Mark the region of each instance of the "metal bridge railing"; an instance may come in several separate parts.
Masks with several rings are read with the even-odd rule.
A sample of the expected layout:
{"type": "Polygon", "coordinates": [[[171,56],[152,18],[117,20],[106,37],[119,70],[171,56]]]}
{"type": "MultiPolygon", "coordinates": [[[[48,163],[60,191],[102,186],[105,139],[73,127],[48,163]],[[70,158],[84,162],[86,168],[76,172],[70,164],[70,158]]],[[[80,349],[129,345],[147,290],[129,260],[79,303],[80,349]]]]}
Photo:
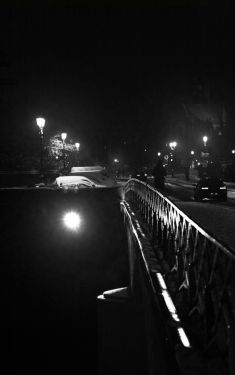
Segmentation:
{"type": "Polygon", "coordinates": [[[165,196],[150,186],[135,179],[130,179],[123,188],[123,198],[137,215],[147,236],[150,240],[151,245],[165,281],[180,318],[196,350],[201,352],[209,370],[212,363],[216,363],[218,373],[235,374],[235,330],[234,325],[235,307],[235,252],[221,243],[192,220],[165,196]]]}

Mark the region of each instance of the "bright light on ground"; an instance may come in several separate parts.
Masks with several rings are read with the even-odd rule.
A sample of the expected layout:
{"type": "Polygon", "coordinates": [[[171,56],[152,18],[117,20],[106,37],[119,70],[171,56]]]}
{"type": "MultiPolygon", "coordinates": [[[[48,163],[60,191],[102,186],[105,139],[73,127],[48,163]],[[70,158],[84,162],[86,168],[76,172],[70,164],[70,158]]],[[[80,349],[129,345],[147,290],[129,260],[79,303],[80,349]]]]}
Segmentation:
{"type": "Polygon", "coordinates": [[[77,231],[80,227],[81,223],[81,219],[79,214],[75,212],[72,211],[65,214],[63,219],[65,226],[69,229],[73,231],[77,231]]]}

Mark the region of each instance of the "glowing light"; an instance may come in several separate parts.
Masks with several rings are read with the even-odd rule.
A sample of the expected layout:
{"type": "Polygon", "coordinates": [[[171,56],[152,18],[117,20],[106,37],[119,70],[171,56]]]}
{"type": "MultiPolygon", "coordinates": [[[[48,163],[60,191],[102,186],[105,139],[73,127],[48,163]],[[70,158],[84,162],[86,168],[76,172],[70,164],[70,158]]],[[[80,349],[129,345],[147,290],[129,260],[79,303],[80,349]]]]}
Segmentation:
{"type": "Polygon", "coordinates": [[[163,290],[167,290],[167,288],[163,277],[160,273],[156,273],[157,278],[160,285],[163,290]]]}
{"type": "Polygon", "coordinates": [[[192,149],[191,151],[191,155],[194,155],[195,153],[192,149]]]}
{"type": "Polygon", "coordinates": [[[69,229],[73,231],[77,231],[80,227],[81,223],[81,219],[79,214],[73,211],[72,211],[65,214],[63,219],[65,226],[69,229]]]}
{"type": "Polygon", "coordinates": [[[36,122],[39,128],[40,128],[40,132],[43,133],[43,129],[45,125],[45,119],[40,117],[41,118],[36,118],[36,122]]]}
{"type": "Polygon", "coordinates": [[[206,144],[208,140],[208,137],[207,136],[203,136],[204,147],[205,146],[206,148],[206,144]]]}
{"type": "Polygon", "coordinates": [[[235,154],[235,150],[233,148],[232,153],[233,154],[235,154]]]}
{"type": "Polygon", "coordinates": [[[169,312],[170,312],[171,315],[173,320],[178,321],[179,321],[179,318],[174,304],[167,290],[163,290],[162,293],[162,297],[163,295],[164,300],[169,312]]]}
{"type": "Polygon", "coordinates": [[[156,155],[161,156],[161,152],[157,152],[159,153],[156,155]]]}
{"type": "Polygon", "coordinates": [[[187,336],[186,335],[186,334],[183,328],[181,327],[180,327],[176,330],[178,330],[178,333],[182,343],[184,347],[190,348],[191,346],[187,336]]]}
{"type": "Polygon", "coordinates": [[[114,163],[119,163],[119,161],[116,157],[114,160],[114,163]]]}
{"type": "Polygon", "coordinates": [[[61,133],[61,137],[63,141],[64,142],[67,137],[67,133],[61,133]]]}
{"type": "Polygon", "coordinates": [[[177,143],[175,140],[174,142],[170,142],[169,145],[172,150],[174,150],[177,145],[177,143]]]}
{"type": "Polygon", "coordinates": [[[162,295],[164,299],[166,305],[170,314],[171,314],[172,319],[178,322],[180,321],[174,304],[169,294],[163,277],[160,273],[156,273],[157,278],[159,283],[162,290],[162,295]]]}
{"type": "Polygon", "coordinates": [[[80,145],[80,143],[76,142],[75,145],[77,151],[79,151],[80,145]]]}

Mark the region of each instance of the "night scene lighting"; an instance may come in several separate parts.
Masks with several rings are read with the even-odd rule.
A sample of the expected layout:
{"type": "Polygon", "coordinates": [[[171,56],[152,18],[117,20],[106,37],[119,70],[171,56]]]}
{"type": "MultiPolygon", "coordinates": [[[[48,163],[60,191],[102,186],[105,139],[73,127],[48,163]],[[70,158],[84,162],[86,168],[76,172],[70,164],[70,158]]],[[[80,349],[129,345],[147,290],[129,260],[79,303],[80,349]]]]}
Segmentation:
{"type": "Polygon", "coordinates": [[[212,0],[168,0],[133,5],[122,2],[102,4],[66,0],[33,2],[34,1],[2,1],[0,7],[0,104],[1,126],[0,148],[1,284],[1,368],[7,368],[9,374],[111,374],[121,375],[211,373],[235,374],[234,324],[235,320],[235,102],[235,35],[233,1],[226,0],[216,6],[212,0]]]}
{"type": "Polygon", "coordinates": [[[66,213],[63,218],[63,221],[66,228],[72,231],[76,231],[80,228],[81,222],[81,218],[79,214],[75,212],[71,211],[71,212],[66,213]]]}

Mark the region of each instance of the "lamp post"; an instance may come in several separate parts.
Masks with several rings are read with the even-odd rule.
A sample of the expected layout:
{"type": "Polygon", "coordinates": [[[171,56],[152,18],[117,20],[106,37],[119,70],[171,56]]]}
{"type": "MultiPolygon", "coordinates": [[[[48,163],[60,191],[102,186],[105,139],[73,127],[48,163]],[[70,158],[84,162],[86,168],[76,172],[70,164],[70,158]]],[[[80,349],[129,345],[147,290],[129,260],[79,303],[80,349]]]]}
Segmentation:
{"type": "Polygon", "coordinates": [[[75,144],[76,152],[77,156],[76,154],[76,160],[78,166],[79,164],[78,154],[80,147],[80,143],[76,142],[75,144]]]}
{"type": "Polygon", "coordinates": [[[37,117],[39,118],[36,118],[36,122],[38,127],[39,127],[40,141],[40,177],[43,178],[43,135],[44,137],[43,131],[45,124],[45,119],[41,117],[37,117]]]}
{"type": "Polygon", "coordinates": [[[231,150],[232,156],[232,165],[234,169],[235,166],[235,149],[233,149],[231,150]]]}
{"type": "Polygon", "coordinates": [[[172,151],[171,153],[170,151],[170,157],[171,173],[172,177],[174,177],[174,173],[175,161],[175,156],[174,151],[177,145],[177,142],[175,141],[172,142],[171,143],[170,141],[169,146],[172,151]]]}
{"type": "Polygon", "coordinates": [[[177,142],[175,140],[174,142],[170,142],[169,144],[170,148],[174,151],[175,147],[177,146],[177,142]]]}
{"type": "Polygon", "coordinates": [[[114,169],[115,177],[117,178],[119,173],[118,172],[119,160],[120,159],[116,158],[113,160],[114,164],[114,169]]]}
{"type": "Polygon", "coordinates": [[[209,160],[209,156],[210,156],[207,148],[207,144],[208,138],[207,136],[203,136],[202,139],[203,139],[204,147],[201,153],[201,157],[204,159],[203,164],[204,165],[208,164],[209,160]]]}
{"type": "Polygon", "coordinates": [[[67,133],[61,133],[61,135],[63,146],[63,165],[64,171],[66,167],[65,158],[65,140],[67,137],[67,133]]]}
{"type": "Polygon", "coordinates": [[[208,138],[207,136],[203,136],[203,140],[205,149],[206,149],[208,138]]]}
{"type": "Polygon", "coordinates": [[[79,151],[80,145],[80,143],[76,142],[75,145],[77,151],[79,151]]]}

